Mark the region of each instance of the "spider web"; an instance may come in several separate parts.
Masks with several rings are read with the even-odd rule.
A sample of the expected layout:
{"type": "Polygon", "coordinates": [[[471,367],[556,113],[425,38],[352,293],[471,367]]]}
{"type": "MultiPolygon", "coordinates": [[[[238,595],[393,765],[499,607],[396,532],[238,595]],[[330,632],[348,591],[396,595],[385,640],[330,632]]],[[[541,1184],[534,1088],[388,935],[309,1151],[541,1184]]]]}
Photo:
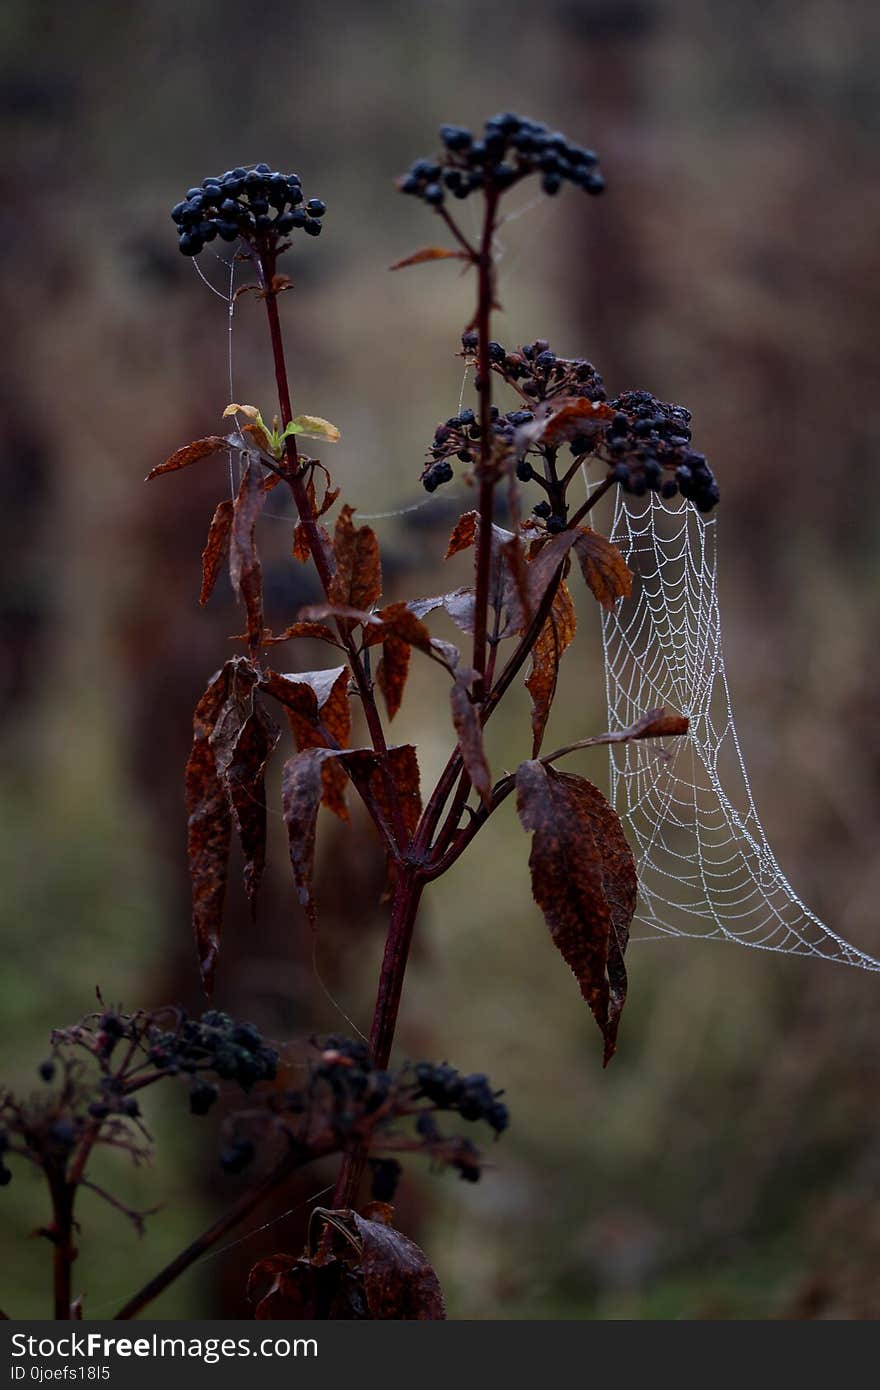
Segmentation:
{"type": "Polygon", "coordinates": [[[644,939],[680,936],[731,941],[759,949],[825,958],[876,972],[880,963],[833,932],[799,899],[777,863],[756,811],[736,730],[723,658],[717,579],[717,522],[701,516],[689,502],[664,503],[651,493],[641,500],[618,492],[611,535],[634,573],[633,594],[602,617],[609,730],[624,729],[651,708],[662,705],[689,718],[689,734],[665,746],[651,740],[610,745],[612,804],[629,828],[641,887],[635,922],[648,932],[644,939]]]}

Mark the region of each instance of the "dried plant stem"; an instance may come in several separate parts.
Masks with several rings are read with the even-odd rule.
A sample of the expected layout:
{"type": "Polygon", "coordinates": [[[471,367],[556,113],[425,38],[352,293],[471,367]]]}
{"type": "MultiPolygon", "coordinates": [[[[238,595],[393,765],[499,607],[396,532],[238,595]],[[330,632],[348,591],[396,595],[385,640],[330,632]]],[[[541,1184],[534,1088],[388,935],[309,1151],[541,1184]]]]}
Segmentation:
{"type": "Polygon", "coordinates": [[[477,674],[474,691],[475,699],[480,700],[485,696],[485,684],[488,605],[492,555],[492,530],[497,472],[494,454],[491,413],[492,397],[492,373],[488,350],[491,314],[494,299],[493,244],[498,195],[490,189],[486,194],[484,221],[480,250],[477,262],[478,282],[478,302],[477,309],[480,458],[478,473],[479,483],[479,532],[477,540],[473,665],[477,674]]]}
{"type": "Polygon", "coordinates": [[[62,1174],[49,1180],[53,1211],[53,1223],[51,1238],[53,1243],[54,1287],[54,1316],[56,1320],[70,1320],[72,1297],[72,1266],[77,1254],[73,1241],[73,1213],[76,1189],[62,1174]]]}
{"type": "Polygon", "coordinates": [[[233,1229],[270,1195],[298,1168],[331,1149],[317,1150],[311,1147],[290,1153],[258,1184],[244,1193],[241,1198],[129,1299],[115,1315],[113,1320],[131,1319],[135,1317],[183,1273],[205,1254],[225,1235],[233,1229]]]}

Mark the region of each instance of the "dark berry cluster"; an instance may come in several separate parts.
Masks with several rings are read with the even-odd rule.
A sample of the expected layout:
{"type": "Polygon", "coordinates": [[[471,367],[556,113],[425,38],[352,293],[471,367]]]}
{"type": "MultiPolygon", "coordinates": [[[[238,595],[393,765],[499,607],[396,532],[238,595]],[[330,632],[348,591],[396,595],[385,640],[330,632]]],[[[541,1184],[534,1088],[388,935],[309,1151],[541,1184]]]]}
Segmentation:
{"type": "MultiPolygon", "coordinates": [[[[653,490],[668,500],[679,493],[703,512],[708,512],[719,502],[719,489],[704,455],[691,449],[690,412],[684,407],[663,402],[644,390],[626,391],[609,403],[604,381],[595,366],[586,359],[559,357],[544,338],[509,351],[495,340],[488,343],[489,369],[520,395],[523,407],[502,414],[492,405],[492,425],[495,439],[517,446],[516,473],[520,482],[536,481],[554,501],[541,499],[532,510],[551,534],[565,528],[564,486],[572,470],[560,481],[556,458],[562,443],[567,442],[575,458],[592,458],[607,465],[609,478],[627,492],[640,497],[653,490]],[[558,422],[556,431],[538,426],[524,446],[516,434],[525,426],[544,419],[558,422]],[[597,410],[586,410],[578,403],[586,401],[597,410]],[[537,471],[531,460],[541,463],[537,471]]],[[[453,477],[453,459],[469,464],[478,457],[480,432],[474,410],[467,409],[437,426],[422,475],[423,486],[431,493],[453,477]]],[[[462,336],[463,357],[478,366],[478,337],[472,329],[462,336]]]]}
{"type": "MultiPolygon", "coordinates": [[[[646,391],[634,390],[623,393],[610,402],[616,413],[603,432],[596,450],[608,462],[611,476],[625,492],[640,497],[653,490],[668,500],[680,493],[701,512],[710,512],[719,501],[719,488],[705,456],[691,448],[691,414],[685,407],[662,402],[646,391]]],[[[577,453],[585,440],[575,440],[570,447],[577,453]]]]}
{"type": "MultiPolygon", "coordinates": [[[[147,1034],[148,1060],[163,1072],[191,1074],[212,1070],[220,1079],[234,1081],[248,1092],[256,1082],[273,1080],[277,1074],[279,1054],[267,1044],[254,1024],[236,1022],[224,1013],[211,1009],[198,1020],[181,1017],[175,1030],[169,1032],[152,1025],[147,1034]]],[[[190,1110],[195,1115],[205,1115],[218,1097],[218,1087],[200,1077],[193,1081],[190,1092],[190,1110]]]]}
{"type": "MultiPolygon", "coordinates": [[[[559,398],[577,398],[603,402],[608,398],[602,378],[595,366],[584,358],[569,359],[557,356],[546,339],[539,339],[508,352],[499,342],[490,341],[488,345],[490,369],[531,402],[540,403],[559,398]]],[[[462,336],[462,345],[466,356],[476,354],[477,345],[474,333],[470,332],[462,336]]]]}
{"type": "Polygon", "coordinates": [[[459,125],[443,125],[439,133],[444,150],[435,157],[418,159],[396,183],[401,191],[421,198],[431,206],[440,206],[448,193],[460,200],[481,189],[504,191],[531,174],[540,174],[543,192],[554,196],[566,181],[591,194],[602,193],[606,183],[598,169],[598,155],[540,123],[508,112],[497,114],[486,121],[482,133],[478,135],[459,125]]]}
{"type": "Polygon", "coordinates": [[[238,167],[219,176],[206,178],[199,187],[189,188],[185,198],[172,209],[171,216],[179,230],[179,250],[188,257],[198,255],[207,243],[217,238],[229,242],[242,238],[248,242],[271,238],[275,242],[299,228],[312,236],[320,235],[326,205],[320,198],[305,200],[300,175],[273,172],[268,164],[262,163],[250,169],[238,167]]]}
{"type": "Polygon", "coordinates": [[[484,1120],[500,1135],[509,1125],[509,1113],[505,1104],[498,1099],[504,1092],[492,1090],[487,1076],[478,1073],[463,1076],[456,1069],[445,1063],[440,1064],[420,1063],[414,1068],[420,1094],[429,1100],[438,1110],[456,1110],[463,1119],[470,1122],[484,1120]]]}
{"type": "Polygon", "coordinates": [[[333,1098],[335,1123],[342,1131],[350,1128],[361,1116],[374,1114],[389,1098],[394,1084],[391,1074],[372,1065],[369,1048],[362,1042],[348,1038],[333,1036],[324,1043],[312,1075],[312,1092],[328,1087],[333,1098]]]}

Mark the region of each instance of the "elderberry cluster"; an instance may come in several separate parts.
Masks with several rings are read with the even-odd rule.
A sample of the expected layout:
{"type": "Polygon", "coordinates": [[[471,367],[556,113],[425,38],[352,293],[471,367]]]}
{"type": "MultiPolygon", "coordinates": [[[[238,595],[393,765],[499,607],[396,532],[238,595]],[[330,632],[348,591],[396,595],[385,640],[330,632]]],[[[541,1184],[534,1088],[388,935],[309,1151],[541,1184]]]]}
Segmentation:
{"type": "Polygon", "coordinates": [[[420,1095],[430,1100],[437,1109],[457,1111],[463,1119],[470,1122],[484,1120],[499,1134],[509,1127],[509,1112],[506,1105],[498,1099],[503,1091],[493,1091],[486,1075],[477,1073],[463,1076],[447,1063],[438,1064],[420,1063],[414,1068],[420,1095]]]}
{"type": "MultiPolygon", "coordinates": [[[[531,343],[508,351],[495,340],[487,344],[490,369],[532,402],[539,403],[559,397],[588,399],[603,402],[608,398],[602,378],[593,363],[582,357],[568,359],[556,355],[547,339],[538,339],[531,343]]],[[[477,353],[477,336],[471,331],[462,335],[462,344],[466,358],[477,353]]]]}
{"type": "MultiPolygon", "coordinates": [[[[182,1017],[175,1031],[164,1031],[153,1025],[147,1032],[148,1060],[163,1072],[193,1074],[212,1070],[220,1079],[235,1081],[247,1093],[256,1082],[273,1080],[277,1074],[279,1054],[267,1044],[254,1024],[236,1022],[224,1013],[211,1009],[198,1020],[182,1017]]],[[[200,1077],[193,1080],[189,1095],[191,1112],[196,1115],[206,1115],[218,1098],[218,1087],[200,1077]]]]}
{"type": "Polygon", "coordinates": [[[552,197],[566,181],[594,196],[605,189],[605,181],[598,169],[598,157],[595,152],[571,141],[560,132],[550,130],[544,125],[511,112],[495,114],[486,121],[481,136],[459,125],[444,125],[439,129],[444,151],[434,158],[420,158],[396,181],[400,191],[419,197],[431,206],[441,206],[448,192],[460,200],[481,189],[506,190],[534,172],[540,175],[543,191],[552,197]]]}
{"type": "MultiPolygon", "coordinates": [[[[603,434],[598,452],[609,462],[611,476],[625,492],[640,497],[653,490],[668,500],[679,493],[703,513],[711,511],[719,500],[719,488],[705,456],[691,448],[691,413],[685,407],[662,402],[647,391],[635,390],[622,393],[610,403],[616,412],[603,434]]],[[[571,445],[573,452],[587,452],[578,446],[596,441],[577,439],[571,445]]]]}
{"type": "Polygon", "coordinates": [[[219,176],[206,178],[199,187],[189,188],[185,198],[172,209],[171,216],[179,230],[179,249],[184,255],[194,256],[200,253],[206,244],[216,238],[229,242],[242,238],[248,241],[286,236],[298,228],[313,236],[320,235],[326,205],[320,198],[305,200],[300,175],[273,172],[268,164],[260,163],[253,168],[237,167],[219,176]]]}

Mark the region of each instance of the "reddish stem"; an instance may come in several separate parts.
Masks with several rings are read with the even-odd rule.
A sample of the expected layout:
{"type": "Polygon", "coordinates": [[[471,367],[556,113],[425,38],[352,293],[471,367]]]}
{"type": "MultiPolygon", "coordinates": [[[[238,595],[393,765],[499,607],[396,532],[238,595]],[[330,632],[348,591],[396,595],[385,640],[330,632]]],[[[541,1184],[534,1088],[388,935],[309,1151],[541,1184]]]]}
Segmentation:
{"type": "Polygon", "coordinates": [[[498,194],[492,188],[486,192],[486,207],[478,265],[478,301],[477,316],[480,443],[479,488],[479,533],[477,543],[473,665],[476,672],[475,698],[481,700],[485,692],[487,622],[492,553],[492,530],[494,507],[494,491],[497,479],[494,455],[491,413],[492,395],[492,374],[488,351],[493,293],[493,241],[498,194]]]}

